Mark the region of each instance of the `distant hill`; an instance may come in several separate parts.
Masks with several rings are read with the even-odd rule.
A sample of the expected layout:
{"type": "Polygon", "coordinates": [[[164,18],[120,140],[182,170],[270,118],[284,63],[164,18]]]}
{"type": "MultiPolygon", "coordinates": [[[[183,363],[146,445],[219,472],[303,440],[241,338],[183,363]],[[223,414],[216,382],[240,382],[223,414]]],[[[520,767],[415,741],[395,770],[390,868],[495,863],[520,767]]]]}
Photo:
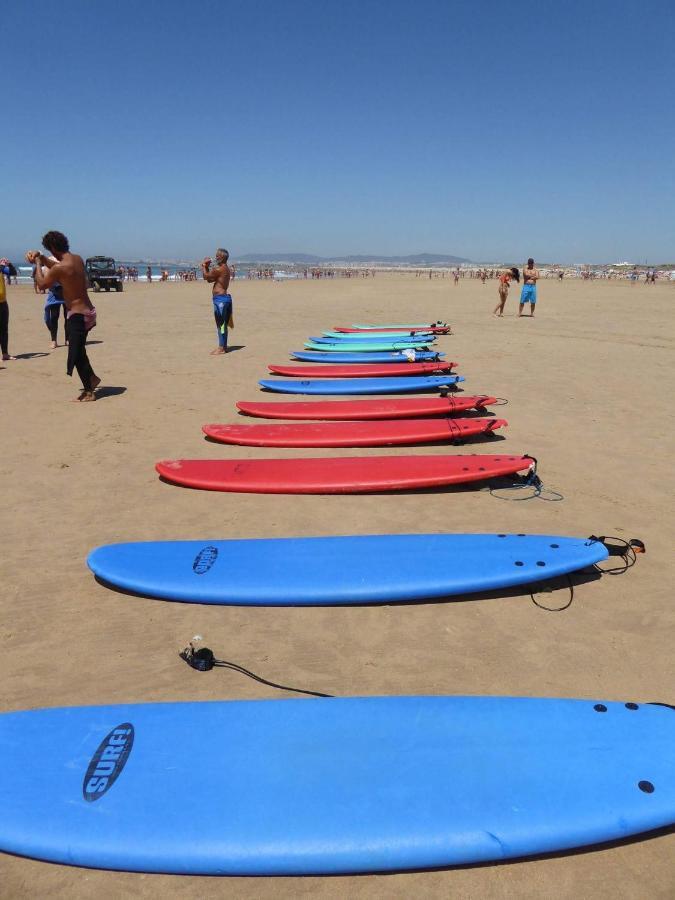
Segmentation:
{"type": "Polygon", "coordinates": [[[236,257],[237,261],[245,263],[262,263],[304,265],[353,264],[423,266],[443,266],[470,263],[469,259],[447,254],[421,253],[407,256],[386,256],[374,254],[370,255],[365,254],[325,257],[301,253],[253,253],[236,257]]]}
{"type": "Polygon", "coordinates": [[[284,263],[298,265],[319,265],[329,261],[325,258],[315,255],[300,253],[252,253],[235,257],[239,262],[284,263]]]}

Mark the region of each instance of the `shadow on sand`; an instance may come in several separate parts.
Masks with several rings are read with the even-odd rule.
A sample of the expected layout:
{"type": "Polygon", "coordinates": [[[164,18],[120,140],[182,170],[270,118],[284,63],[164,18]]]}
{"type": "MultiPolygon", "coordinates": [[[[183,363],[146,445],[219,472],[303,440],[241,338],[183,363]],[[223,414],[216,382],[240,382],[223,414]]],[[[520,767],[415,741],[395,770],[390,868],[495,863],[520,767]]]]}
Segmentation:
{"type": "MultiPolygon", "coordinates": [[[[339,608],[350,607],[368,607],[383,606],[398,607],[447,604],[452,603],[469,603],[482,600],[523,600],[529,597],[545,595],[551,597],[551,607],[563,606],[569,591],[566,575],[544,581],[467,594],[415,599],[366,602],[325,603],[319,602],[315,604],[305,603],[297,604],[290,601],[283,606],[291,607],[310,606],[339,608]]],[[[183,600],[148,594],[116,585],[95,574],[95,581],[107,589],[119,594],[169,602],[201,603],[196,600],[183,600]]],[[[575,588],[598,581],[602,577],[602,573],[593,567],[570,573],[575,588]]],[[[277,605],[261,603],[252,605],[260,606],[277,605]]],[[[223,599],[223,606],[232,605],[223,599]]],[[[227,587],[225,583],[222,591],[227,592],[227,587]]]]}
{"type": "Polygon", "coordinates": [[[96,396],[97,400],[120,395],[126,392],[127,388],[124,386],[106,386],[96,389],[96,396]]]}

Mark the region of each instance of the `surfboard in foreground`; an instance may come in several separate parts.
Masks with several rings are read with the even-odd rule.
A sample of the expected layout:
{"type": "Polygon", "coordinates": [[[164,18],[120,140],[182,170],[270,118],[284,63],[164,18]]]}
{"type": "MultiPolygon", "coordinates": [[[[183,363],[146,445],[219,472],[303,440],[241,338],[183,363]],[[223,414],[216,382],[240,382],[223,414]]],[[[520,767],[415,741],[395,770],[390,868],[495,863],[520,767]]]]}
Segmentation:
{"type": "Polygon", "coordinates": [[[269,372],[286,377],[315,378],[359,378],[386,377],[439,374],[449,372],[459,364],[455,362],[429,362],[425,363],[405,362],[407,363],[355,364],[332,365],[328,364],[299,366],[268,364],[269,372]]]}
{"type": "Polygon", "coordinates": [[[281,424],[242,425],[207,424],[201,429],[210,439],[223,443],[250,446],[289,447],[369,447],[420,444],[430,442],[460,442],[477,436],[493,434],[496,430],[507,425],[506,420],[495,418],[446,418],[398,419],[375,421],[324,422],[281,424]]]}
{"type": "Polygon", "coordinates": [[[534,460],[530,456],[473,454],[469,455],[426,455],[327,457],[317,458],[164,460],[155,464],[156,471],[166,481],[186,487],[227,492],[309,494],[334,493],[363,493],[438,487],[484,480],[528,471],[534,467],[534,460]]]}
{"type": "Polygon", "coordinates": [[[301,361],[332,364],[341,363],[353,364],[392,363],[402,363],[432,361],[436,361],[444,358],[445,354],[434,351],[425,351],[413,350],[370,353],[366,360],[361,353],[342,352],[344,353],[299,350],[290,352],[291,358],[301,361]]]}
{"type": "Polygon", "coordinates": [[[446,416],[473,409],[484,412],[486,407],[496,402],[497,398],[487,395],[462,395],[442,397],[332,401],[257,402],[251,401],[237,401],[237,407],[243,414],[265,418],[290,419],[345,420],[357,420],[388,419],[421,416],[446,416]]]}
{"type": "Polygon", "coordinates": [[[549,853],[620,839],[670,825],[675,819],[675,711],[667,706],[607,701],[500,697],[394,696],[381,697],[158,703],[28,710],[0,714],[0,849],[6,852],[64,864],[129,871],[221,875],[320,875],[444,867],[549,853]]]}
{"type": "Polygon", "coordinates": [[[330,395],[381,394],[432,391],[437,391],[444,387],[450,387],[465,380],[463,376],[449,374],[436,376],[380,377],[375,378],[302,380],[296,379],[261,379],[258,384],[266,390],[279,393],[330,395]]]}
{"type": "Polygon", "coordinates": [[[383,535],[261,539],[142,542],[112,544],[93,549],[86,562],[95,576],[116,588],[159,599],[221,605],[332,605],[401,602],[442,598],[507,588],[553,578],[591,566],[608,558],[608,548],[598,539],[539,535],[491,534],[405,534],[383,535]]]}

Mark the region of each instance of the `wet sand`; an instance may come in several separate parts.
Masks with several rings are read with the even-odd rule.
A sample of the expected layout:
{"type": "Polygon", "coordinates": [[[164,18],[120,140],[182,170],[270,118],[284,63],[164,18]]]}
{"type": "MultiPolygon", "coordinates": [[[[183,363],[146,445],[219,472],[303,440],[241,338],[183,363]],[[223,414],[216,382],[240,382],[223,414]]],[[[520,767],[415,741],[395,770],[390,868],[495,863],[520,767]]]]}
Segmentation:
{"type": "MultiPolygon", "coordinates": [[[[49,352],[49,335],[42,322],[42,300],[28,287],[10,288],[10,353],[29,356],[0,365],[3,424],[3,586],[0,616],[2,709],[131,702],[284,696],[228,670],[194,673],[176,655],[197,632],[215,652],[270,679],[340,695],[419,694],[493,694],[674,702],[672,569],[673,321],[675,285],[633,286],[626,282],[542,281],[536,319],[516,318],[518,289],[512,289],[504,320],[492,319],[496,283],[380,274],[374,279],[235,284],[235,347],[226,357],[210,357],[216,339],[208,288],[202,284],[130,285],[123,294],[96,295],[100,323],[93,333],[89,356],[105,387],[95,404],[72,404],[80,383],[65,376],[65,348],[49,352]],[[627,574],[579,584],[572,606],[559,614],[536,608],[526,591],[475,600],[406,606],[319,609],[213,608],[154,601],[111,592],[94,581],[83,562],[94,545],[124,540],[424,532],[438,530],[602,534],[642,538],[648,551],[627,574]],[[510,422],[500,438],[453,449],[289,450],[220,446],[203,441],[202,423],[248,421],[236,415],[235,400],[271,399],[256,388],[269,363],[286,363],[287,352],[324,328],[356,321],[436,320],[450,320],[456,334],[438,341],[448,358],[459,361],[466,393],[492,393],[510,401],[493,411],[510,422]],[[503,451],[534,454],[545,486],[563,494],[564,502],[504,502],[479,489],[367,496],[261,496],[182,490],[160,482],[152,464],[166,457],[258,457],[503,451]]],[[[235,897],[240,898],[351,897],[671,897],[675,889],[675,836],[671,834],[620,846],[545,859],[424,873],[305,879],[201,878],[90,871],[0,855],[2,897],[235,897]]],[[[551,607],[565,604],[569,593],[564,588],[537,598],[551,607]]]]}

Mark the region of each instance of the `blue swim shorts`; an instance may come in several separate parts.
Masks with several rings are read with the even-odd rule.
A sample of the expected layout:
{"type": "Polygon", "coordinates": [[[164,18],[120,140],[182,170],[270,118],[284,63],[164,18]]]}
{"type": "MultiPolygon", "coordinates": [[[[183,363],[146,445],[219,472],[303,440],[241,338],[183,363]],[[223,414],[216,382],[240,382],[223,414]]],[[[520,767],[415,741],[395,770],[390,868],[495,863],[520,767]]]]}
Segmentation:
{"type": "Polygon", "coordinates": [[[532,284],[526,284],[522,286],[520,301],[521,304],[528,303],[535,305],[537,301],[537,294],[536,285],[532,284]]]}

